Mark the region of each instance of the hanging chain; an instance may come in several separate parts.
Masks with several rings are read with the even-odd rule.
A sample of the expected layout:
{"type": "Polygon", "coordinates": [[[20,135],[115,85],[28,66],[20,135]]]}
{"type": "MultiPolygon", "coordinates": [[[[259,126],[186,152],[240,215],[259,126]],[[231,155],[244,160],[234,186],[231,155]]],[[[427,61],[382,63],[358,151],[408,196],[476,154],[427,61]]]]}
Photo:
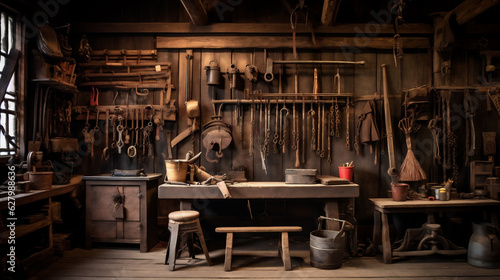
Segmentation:
{"type": "Polygon", "coordinates": [[[351,99],[347,98],[346,107],[346,149],[349,150],[350,150],[350,129],[349,125],[350,117],[350,100],[351,99]]]}
{"type": "Polygon", "coordinates": [[[340,121],[341,123],[340,116],[340,109],[336,98],[335,103],[335,137],[340,137],[340,121]]]}

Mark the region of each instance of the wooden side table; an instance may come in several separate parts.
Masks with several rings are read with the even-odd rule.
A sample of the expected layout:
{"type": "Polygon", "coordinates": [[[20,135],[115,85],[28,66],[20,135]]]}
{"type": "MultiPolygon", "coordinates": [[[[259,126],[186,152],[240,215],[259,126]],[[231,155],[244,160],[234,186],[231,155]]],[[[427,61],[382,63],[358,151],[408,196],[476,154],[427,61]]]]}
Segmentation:
{"type": "Polygon", "coordinates": [[[158,243],[157,222],[157,208],[158,190],[161,174],[151,174],[146,176],[130,177],[120,177],[107,174],[95,176],[84,176],[83,178],[86,182],[86,248],[90,250],[92,242],[130,243],[140,244],[140,252],[147,252],[158,243]]]}
{"type": "Polygon", "coordinates": [[[374,204],[374,225],[372,249],[376,250],[381,241],[382,243],[384,264],[392,263],[392,256],[406,256],[405,252],[393,252],[391,246],[389,227],[388,214],[401,213],[428,213],[462,211],[469,211],[474,208],[490,212],[492,223],[498,226],[497,212],[500,207],[500,201],[489,199],[469,199],[440,201],[418,200],[410,200],[402,202],[394,201],[390,198],[373,198],[369,200],[374,204]]]}

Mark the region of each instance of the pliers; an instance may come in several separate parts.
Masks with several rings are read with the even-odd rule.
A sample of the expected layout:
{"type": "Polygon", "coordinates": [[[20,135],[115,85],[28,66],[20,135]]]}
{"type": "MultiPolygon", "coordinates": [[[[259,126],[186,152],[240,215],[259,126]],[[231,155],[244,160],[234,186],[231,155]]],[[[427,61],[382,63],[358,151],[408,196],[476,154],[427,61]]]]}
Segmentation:
{"type": "Polygon", "coordinates": [[[92,91],[90,99],[90,106],[98,106],[99,90],[96,88],[92,87],[92,91]]]}

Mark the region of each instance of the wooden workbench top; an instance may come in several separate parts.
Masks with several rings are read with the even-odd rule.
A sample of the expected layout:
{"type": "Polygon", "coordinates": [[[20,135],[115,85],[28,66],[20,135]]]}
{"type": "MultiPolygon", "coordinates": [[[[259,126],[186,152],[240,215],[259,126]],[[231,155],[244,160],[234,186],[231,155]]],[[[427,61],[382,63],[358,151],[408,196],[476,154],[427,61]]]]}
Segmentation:
{"type": "Polygon", "coordinates": [[[437,201],[423,200],[392,201],[392,198],[371,198],[370,201],[377,207],[385,209],[392,208],[417,208],[440,207],[460,207],[475,206],[479,205],[484,206],[500,206],[500,201],[495,200],[491,199],[457,199],[445,201],[435,200],[437,201]]]}
{"type": "MultiPolygon", "coordinates": [[[[232,185],[227,185],[232,199],[277,199],[310,198],[350,198],[359,196],[359,185],[354,183],[339,185],[307,184],[287,184],[283,182],[246,182],[242,183],[236,183],[232,185]]],[[[163,199],[224,199],[216,185],[182,185],[164,184],[159,186],[158,198],[163,199]]]]}

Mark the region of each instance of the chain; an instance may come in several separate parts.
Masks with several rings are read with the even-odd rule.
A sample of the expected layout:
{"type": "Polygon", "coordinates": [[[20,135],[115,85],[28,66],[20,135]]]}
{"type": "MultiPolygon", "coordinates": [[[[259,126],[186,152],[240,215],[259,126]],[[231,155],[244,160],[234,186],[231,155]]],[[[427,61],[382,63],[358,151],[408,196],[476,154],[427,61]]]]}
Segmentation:
{"type": "Polygon", "coordinates": [[[316,149],[316,145],[315,122],[315,111],[312,109],[313,105],[311,101],[311,108],[308,114],[311,116],[311,132],[312,136],[311,141],[311,149],[314,151],[316,149]]]}
{"type": "Polygon", "coordinates": [[[254,137],[255,119],[255,105],[252,99],[251,112],[251,129],[249,145],[249,154],[251,157],[254,153],[253,147],[254,137]]]}
{"type": "Polygon", "coordinates": [[[338,103],[336,98],[335,103],[335,137],[340,137],[340,121],[341,123],[340,116],[340,111],[338,103]]]}
{"type": "Polygon", "coordinates": [[[362,121],[364,120],[364,115],[362,114],[361,113],[358,117],[356,125],[355,139],[354,142],[354,148],[356,155],[358,155],[360,150],[360,134],[362,121]]]}
{"type": "Polygon", "coordinates": [[[349,150],[350,150],[350,129],[349,125],[350,113],[350,107],[349,102],[350,104],[350,100],[351,99],[347,98],[346,107],[346,149],[349,150]]]}
{"type": "Polygon", "coordinates": [[[453,175],[452,176],[453,180],[456,181],[458,177],[459,173],[458,172],[458,165],[456,159],[456,135],[452,132],[450,130],[450,133],[448,133],[448,141],[449,155],[451,155],[453,175]]]}

